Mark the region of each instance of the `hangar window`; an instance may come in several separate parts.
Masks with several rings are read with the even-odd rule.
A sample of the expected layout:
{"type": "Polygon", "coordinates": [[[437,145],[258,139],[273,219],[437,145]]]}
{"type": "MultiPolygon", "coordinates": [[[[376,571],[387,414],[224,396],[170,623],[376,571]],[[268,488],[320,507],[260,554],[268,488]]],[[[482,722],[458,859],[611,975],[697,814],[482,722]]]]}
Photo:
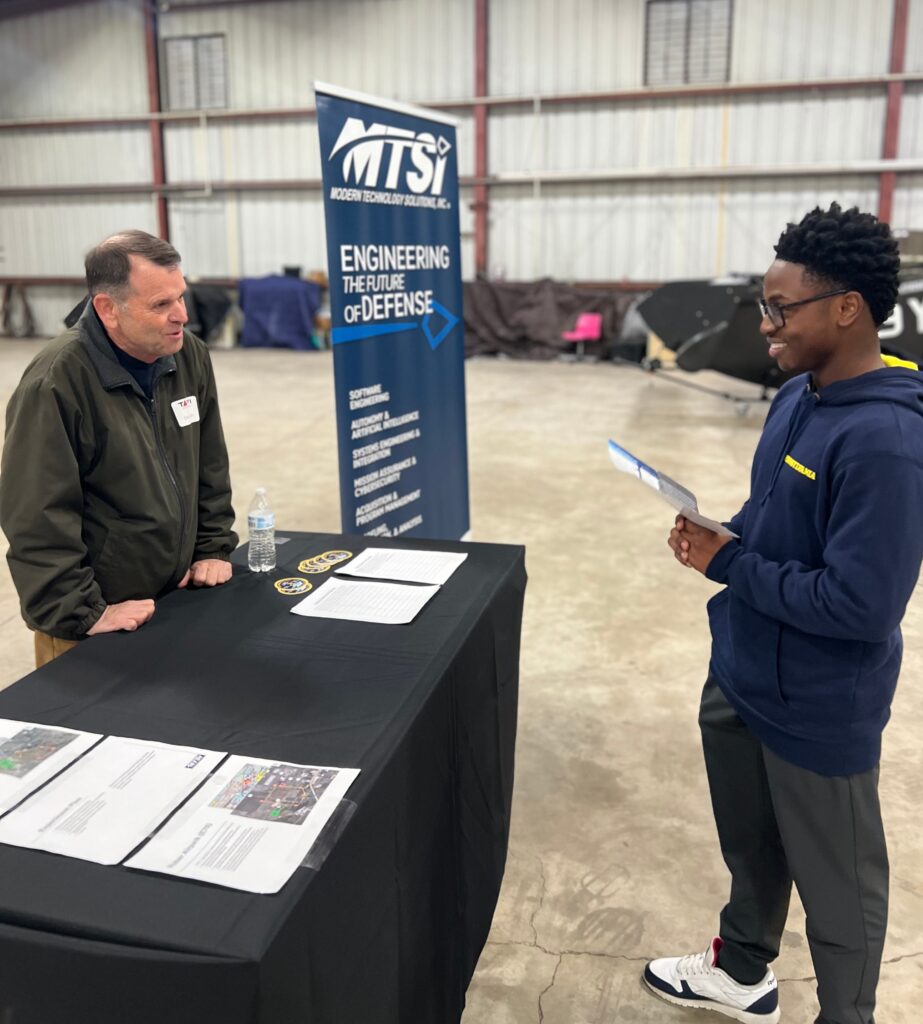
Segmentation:
{"type": "Polygon", "coordinates": [[[227,72],[226,67],[225,36],[221,34],[169,37],[164,40],[164,81],[165,89],[164,104],[166,110],[201,110],[227,107],[227,72]]]}
{"type": "Polygon", "coordinates": [[[646,0],[645,84],[653,86],[727,81],[729,77],[731,32],[734,0],[646,0]]]}

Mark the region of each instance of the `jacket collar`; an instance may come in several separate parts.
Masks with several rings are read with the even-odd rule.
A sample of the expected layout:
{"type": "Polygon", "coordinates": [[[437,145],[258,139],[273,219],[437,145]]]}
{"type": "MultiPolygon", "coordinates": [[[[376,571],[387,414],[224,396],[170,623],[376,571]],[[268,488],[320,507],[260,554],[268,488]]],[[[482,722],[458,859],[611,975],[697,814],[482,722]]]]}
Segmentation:
{"type": "MultiPolygon", "coordinates": [[[[112,390],[119,387],[129,386],[144,398],[144,393],[127,369],[123,367],[114,354],[107,333],[89,300],[75,326],[79,333],[79,337],[87,352],[105,390],[112,390]]],[[[174,355],[159,357],[153,376],[153,386],[165,375],[176,372],[176,361],[174,355]]]]}

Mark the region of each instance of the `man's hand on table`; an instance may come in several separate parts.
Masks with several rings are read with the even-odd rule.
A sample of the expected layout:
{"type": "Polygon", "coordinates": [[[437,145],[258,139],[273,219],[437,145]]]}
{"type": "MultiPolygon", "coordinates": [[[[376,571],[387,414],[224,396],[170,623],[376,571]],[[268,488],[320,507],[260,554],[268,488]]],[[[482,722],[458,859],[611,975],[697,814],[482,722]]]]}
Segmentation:
{"type": "Polygon", "coordinates": [[[704,574],[716,552],[733,538],[721,536],[679,515],[676,519],[674,528],[670,532],[668,543],[678,561],[685,566],[693,568],[704,574]]]}
{"type": "MultiPolygon", "coordinates": [[[[127,601],[107,606],[100,618],[86,634],[89,636],[118,631],[134,631],[153,616],[155,609],[155,602],[151,599],[127,601]]],[[[177,587],[184,588],[188,585],[197,586],[215,586],[225,583],[230,579],[232,572],[230,562],[218,559],[204,559],[192,563],[177,587]]]]}
{"type": "Polygon", "coordinates": [[[210,587],[226,583],[231,577],[232,571],[230,562],[219,559],[204,559],[192,563],[189,569],[183,578],[178,584],[178,588],[184,588],[190,585],[197,587],[204,586],[210,587]]]}
{"type": "Polygon", "coordinates": [[[99,620],[87,632],[88,636],[117,631],[133,631],[146,622],[154,615],[155,603],[151,598],[143,600],[131,600],[107,606],[99,620]]]}

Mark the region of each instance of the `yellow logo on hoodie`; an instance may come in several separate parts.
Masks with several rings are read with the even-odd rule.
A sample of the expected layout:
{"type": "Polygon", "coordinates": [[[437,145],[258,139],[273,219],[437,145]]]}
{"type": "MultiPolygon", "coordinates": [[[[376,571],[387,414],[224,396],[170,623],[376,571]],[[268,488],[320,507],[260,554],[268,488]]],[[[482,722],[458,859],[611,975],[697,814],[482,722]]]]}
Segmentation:
{"type": "Polygon", "coordinates": [[[816,479],[816,472],[806,467],[797,461],[790,455],[786,455],[784,460],[786,465],[813,481],[816,479]]]}

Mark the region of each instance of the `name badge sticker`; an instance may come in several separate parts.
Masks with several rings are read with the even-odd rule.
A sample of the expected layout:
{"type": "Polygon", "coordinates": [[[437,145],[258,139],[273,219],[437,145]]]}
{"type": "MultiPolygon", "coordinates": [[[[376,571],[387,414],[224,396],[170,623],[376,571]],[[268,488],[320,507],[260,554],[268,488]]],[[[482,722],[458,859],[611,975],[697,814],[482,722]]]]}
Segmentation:
{"type": "Polygon", "coordinates": [[[192,395],[172,402],[171,407],[178,423],[180,427],[185,427],[193,423],[198,422],[200,418],[198,408],[196,396],[192,395]]]}

